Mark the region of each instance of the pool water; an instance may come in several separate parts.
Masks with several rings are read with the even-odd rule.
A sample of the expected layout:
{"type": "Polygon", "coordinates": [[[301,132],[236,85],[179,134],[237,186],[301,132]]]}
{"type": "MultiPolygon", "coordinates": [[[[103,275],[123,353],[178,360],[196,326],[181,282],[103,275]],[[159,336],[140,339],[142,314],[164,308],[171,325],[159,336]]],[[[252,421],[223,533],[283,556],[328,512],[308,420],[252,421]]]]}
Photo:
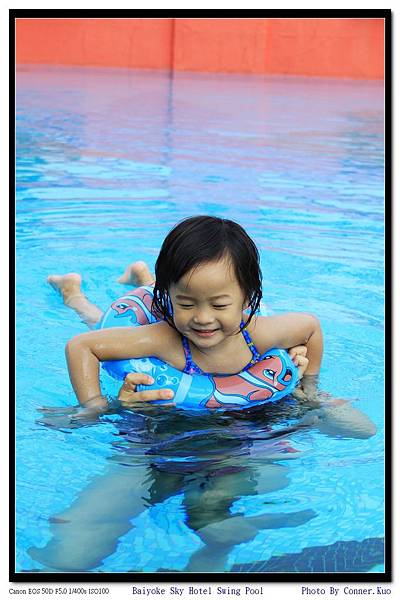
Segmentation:
{"type": "MultiPolygon", "coordinates": [[[[17,74],[17,227],[16,231],[17,389],[16,405],[17,495],[17,571],[177,572],[382,572],[384,526],[383,255],[383,83],[310,78],[193,74],[107,69],[34,67],[22,67],[17,74]],[[153,268],[161,242],[171,227],[183,217],[198,214],[224,216],[240,222],[257,243],[260,251],[266,304],[271,311],[309,311],[319,316],[326,340],[320,387],[336,397],[349,399],[375,422],[378,434],[366,440],[324,433],[313,427],[295,429],[302,411],[291,398],[250,415],[217,414],[188,416],[170,410],[147,415],[113,414],[95,425],[72,429],[46,426],[37,408],[76,405],[63,355],[66,341],[87,329],[46,283],[48,273],[81,272],[86,295],[104,309],[124,290],[116,281],[128,263],[142,258],[153,268]],[[293,433],[270,436],[289,427],[293,433]],[[54,536],[66,539],[59,547],[54,536]]],[[[104,376],[103,384],[113,394],[117,387],[104,376]]]]}

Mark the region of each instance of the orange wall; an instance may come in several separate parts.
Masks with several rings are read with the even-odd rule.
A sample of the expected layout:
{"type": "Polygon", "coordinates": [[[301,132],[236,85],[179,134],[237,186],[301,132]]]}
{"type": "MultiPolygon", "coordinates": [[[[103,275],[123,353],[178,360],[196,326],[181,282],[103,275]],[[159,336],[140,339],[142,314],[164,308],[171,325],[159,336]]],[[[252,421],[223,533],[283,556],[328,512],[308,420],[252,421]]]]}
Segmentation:
{"type": "Polygon", "coordinates": [[[273,22],[269,21],[267,25],[267,47],[266,51],[267,59],[266,69],[268,73],[294,73],[321,76],[327,75],[360,78],[384,78],[384,21],[380,19],[280,19],[273,22]]]}
{"type": "Polygon", "coordinates": [[[54,64],[166,69],[170,68],[171,60],[172,19],[16,19],[16,63],[39,63],[54,64]]]}
{"type": "Polygon", "coordinates": [[[384,19],[374,19],[172,19],[22,19],[16,19],[16,63],[32,63],[161,69],[172,68],[179,71],[192,71],[327,76],[359,78],[384,78],[384,19]]]}

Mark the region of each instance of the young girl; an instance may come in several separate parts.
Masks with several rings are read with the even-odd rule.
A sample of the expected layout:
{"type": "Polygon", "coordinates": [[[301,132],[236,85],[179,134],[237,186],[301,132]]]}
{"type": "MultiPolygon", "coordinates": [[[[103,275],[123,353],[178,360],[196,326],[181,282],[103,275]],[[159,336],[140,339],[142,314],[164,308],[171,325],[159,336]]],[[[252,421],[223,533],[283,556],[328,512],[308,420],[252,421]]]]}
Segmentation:
{"type": "MultiPolygon", "coordinates": [[[[210,422],[197,416],[182,417],[181,435],[177,437],[176,462],[173,449],[163,453],[168,426],[177,427],[176,423],[165,422],[172,414],[165,412],[147,427],[138,421],[140,412],[127,413],[127,428],[132,427],[133,440],[137,439],[136,431],[145,431],[143,459],[130,462],[124,456],[117,462],[111,462],[106,473],[94,479],[77,497],[71,506],[50,518],[51,538],[43,548],[31,548],[29,554],[40,563],[61,571],[85,571],[97,567],[105,557],[114,552],[119,538],[134,526],[132,519],[154,505],[158,505],[176,494],[182,494],[186,525],[204,542],[191,556],[184,570],[192,572],[224,571],[227,557],[234,546],[254,539],[260,529],[301,526],[317,515],[311,509],[249,516],[232,509],[234,502],[243,496],[270,493],[289,485],[288,467],[279,463],[280,456],[285,460],[299,453],[282,437],[276,445],[260,437],[261,423],[268,422],[268,416],[240,413],[240,422],[232,415],[212,413],[210,422]],[[194,438],[200,434],[198,454],[188,436],[190,427],[194,438]],[[185,444],[188,461],[182,461],[180,442],[185,444]],[[204,438],[215,451],[208,455],[204,448],[204,438]],[[260,419],[253,437],[253,418],[260,419]],[[221,436],[209,434],[211,425],[221,436]],[[151,446],[152,436],[162,444],[151,446]]],[[[164,241],[156,265],[156,280],[154,290],[154,312],[163,316],[163,321],[139,327],[96,330],[73,338],[67,345],[67,357],[71,380],[82,409],[75,418],[95,417],[108,409],[107,399],[100,393],[98,364],[102,361],[154,355],[182,371],[232,373],[239,372],[257,360],[257,356],[272,347],[289,348],[301,371],[307,367],[307,384],[301,383],[307,395],[313,397],[322,354],[322,336],[318,320],[305,312],[266,317],[255,316],[261,297],[261,280],[257,248],[239,225],[228,220],[202,216],[187,219],[175,227],[164,241]],[[302,354],[305,350],[297,344],[306,346],[308,362],[302,354]]],[[[298,425],[311,425],[328,434],[367,438],[375,433],[375,427],[368,418],[348,403],[331,399],[320,408],[309,411],[298,425]]],[[[104,314],[81,293],[79,274],[49,277],[49,283],[62,293],[65,304],[76,310],[90,327],[94,327],[104,314]]],[[[124,407],[146,406],[146,401],[164,398],[168,390],[135,392],[135,384],[148,382],[145,374],[130,374],[122,388],[120,398],[124,407]]],[[[152,277],[144,263],[136,263],[120,281],[126,283],[152,284],[152,277]]]]}
{"type": "MultiPolygon", "coordinates": [[[[80,404],[84,408],[81,417],[94,416],[105,411],[109,405],[101,392],[99,382],[99,362],[153,356],[186,373],[233,374],[248,369],[271,347],[290,348],[303,344],[306,348],[308,361],[302,356],[301,348],[291,352],[303,373],[308,363],[307,374],[316,377],[319,371],[322,355],[322,332],[317,318],[307,313],[295,313],[266,317],[256,316],[262,296],[259,257],[256,246],[241,226],[229,220],[206,216],[190,217],[178,224],[166,237],[156,263],[156,279],[154,288],[153,313],[160,316],[159,322],[137,328],[115,328],[92,332],[76,336],[67,345],[66,353],[71,381],[80,404]]],[[[53,277],[49,281],[61,290],[66,301],[92,325],[101,318],[101,311],[89,303],[77,287],[66,291],[66,283],[72,286],[73,280],[53,277]]],[[[120,397],[129,405],[129,392],[137,381],[132,377],[128,377],[120,397]]]]}

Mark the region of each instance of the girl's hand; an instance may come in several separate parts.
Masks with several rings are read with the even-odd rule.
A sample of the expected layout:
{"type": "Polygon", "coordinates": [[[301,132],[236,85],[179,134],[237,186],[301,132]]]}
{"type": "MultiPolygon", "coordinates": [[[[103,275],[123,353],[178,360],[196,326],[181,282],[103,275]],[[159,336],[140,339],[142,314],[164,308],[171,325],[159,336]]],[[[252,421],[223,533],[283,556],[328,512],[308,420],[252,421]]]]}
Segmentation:
{"type": "MultiPolygon", "coordinates": [[[[154,379],[151,377],[142,373],[129,373],[126,377],[124,383],[119,391],[118,398],[123,408],[128,409],[143,408],[144,403],[150,403],[157,400],[171,400],[174,395],[173,391],[169,389],[149,390],[137,392],[136,388],[138,384],[146,385],[150,385],[154,383],[154,379]]],[[[163,407],[173,407],[176,405],[173,402],[160,404],[163,407]]]]}
{"type": "Polygon", "coordinates": [[[288,353],[290,357],[296,366],[299,366],[299,357],[306,357],[307,353],[307,347],[304,345],[299,345],[293,347],[288,350],[288,353]]]}
{"type": "Polygon", "coordinates": [[[299,379],[303,379],[302,378],[309,364],[309,360],[304,356],[300,355],[297,355],[297,363],[296,365],[298,368],[299,379]]]}
{"type": "Polygon", "coordinates": [[[109,411],[109,406],[107,401],[104,397],[99,397],[83,406],[55,407],[43,407],[36,409],[44,415],[40,419],[36,420],[36,424],[44,425],[48,427],[59,429],[72,429],[86,425],[98,423],[99,416],[109,411]]]}
{"type": "Polygon", "coordinates": [[[307,369],[309,362],[308,358],[306,357],[307,353],[307,347],[304,345],[299,345],[288,349],[288,353],[293,362],[298,368],[299,374],[299,378],[301,379],[307,369]]]}
{"type": "Polygon", "coordinates": [[[71,418],[71,422],[78,422],[86,424],[93,423],[97,421],[99,416],[106,413],[109,409],[109,405],[106,398],[103,396],[99,396],[90,400],[83,405],[78,410],[71,418]]]}

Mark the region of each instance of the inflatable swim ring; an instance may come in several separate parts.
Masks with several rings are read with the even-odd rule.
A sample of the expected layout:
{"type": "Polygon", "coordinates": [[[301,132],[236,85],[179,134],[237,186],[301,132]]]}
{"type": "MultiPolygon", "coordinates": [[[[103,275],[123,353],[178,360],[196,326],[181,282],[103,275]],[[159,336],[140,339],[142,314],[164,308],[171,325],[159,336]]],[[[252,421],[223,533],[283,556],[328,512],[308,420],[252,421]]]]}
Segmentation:
{"type": "MultiPolygon", "coordinates": [[[[291,393],[298,382],[298,374],[297,369],[285,350],[273,348],[263,354],[258,362],[248,369],[237,374],[191,375],[184,373],[155,357],[135,358],[124,360],[103,362],[102,367],[116,380],[124,380],[127,374],[133,372],[145,373],[154,378],[154,384],[143,386],[138,384],[137,391],[167,387],[174,391],[174,402],[178,408],[193,410],[211,409],[238,410],[276,401],[291,393]]],[[[137,326],[154,323],[160,320],[151,311],[153,292],[151,286],[143,286],[115,300],[104,315],[98,327],[99,329],[124,326],[137,326]]],[[[154,401],[154,403],[164,403],[167,401],[154,401]]]]}

